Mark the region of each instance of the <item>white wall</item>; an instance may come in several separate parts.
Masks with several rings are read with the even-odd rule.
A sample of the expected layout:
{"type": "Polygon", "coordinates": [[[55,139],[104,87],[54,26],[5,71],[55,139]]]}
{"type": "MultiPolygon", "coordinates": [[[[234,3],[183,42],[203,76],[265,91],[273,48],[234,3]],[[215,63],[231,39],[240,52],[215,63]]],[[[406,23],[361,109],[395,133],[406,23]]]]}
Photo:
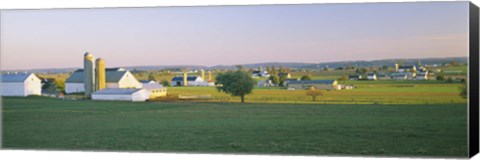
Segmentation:
{"type": "Polygon", "coordinates": [[[82,83],[66,83],[65,86],[65,91],[67,94],[74,93],[83,92],[85,91],[84,84],[82,83]]]}
{"type": "Polygon", "coordinates": [[[128,72],[120,79],[119,83],[118,88],[142,88],[142,84],[129,72],[128,72]]]}
{"type": "Polygon", "coordinates": [[[25,92],[24,93],[25,89],[24,88],[25,86],[23,82],[2,82],[1,84],[1,88],[2,96],[27,96],[25,92]]]}
{"type": "Polygon", "coordinates": [[[31,74],[25,81],[24,83],[25,95],[41,95],[41,89],[42,85],[41,84],[41,80],[37,77],[35,75],[31,74]]]}
{"type": "Polygon", "coordinates": [[[130,95],[125,95],[107,94],[92,94],[92,100],[106,100],[125,101],[132,101],[136,102],[145,101],[148,99],[149,99],[149,93],[147,90],[143,89],[142,89],[130,95]]]}

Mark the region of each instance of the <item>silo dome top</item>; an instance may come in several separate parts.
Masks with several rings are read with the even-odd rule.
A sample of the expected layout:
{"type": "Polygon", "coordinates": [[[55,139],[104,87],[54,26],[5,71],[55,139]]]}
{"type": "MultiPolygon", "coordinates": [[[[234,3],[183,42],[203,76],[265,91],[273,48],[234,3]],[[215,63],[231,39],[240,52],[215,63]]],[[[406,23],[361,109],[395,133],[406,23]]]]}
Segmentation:
{"type": "Polygon", "coordinates": [[[93,55],[88,52],[87,51],[84,55],[85,60],[86,59],[93,60],[93,55]]]}

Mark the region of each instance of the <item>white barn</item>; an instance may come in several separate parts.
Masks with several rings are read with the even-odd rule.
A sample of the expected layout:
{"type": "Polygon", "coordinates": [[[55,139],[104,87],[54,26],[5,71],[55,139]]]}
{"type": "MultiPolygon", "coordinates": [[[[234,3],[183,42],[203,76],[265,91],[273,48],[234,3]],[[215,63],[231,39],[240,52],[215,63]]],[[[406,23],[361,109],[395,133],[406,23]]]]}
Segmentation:
{"type": "Polygon", "coordinates": [[[27,74],[23,73],[21,74],[2,74],[1,95],[4,96],[22,96],[37,95],[41,95],[41,80],[36,76],[32,73],[27,74]]]}
{"type": "MultiPolygon", "coordinates": [[[[214,86],[214,83],[212,82],[208,82],[204,81],[202,77],[198,76],[187,76],[187,86],[214,86]]],[[[172,78],[171,83],[172,86],[184,86],[184,80],[183,76],[177,76],[172,78]]]]}
{"type": "MultiPolygon", "coordinates": [[[[126,70],[122,68],[108,68],[110,69],[106,69],[106,88],[142,88],[142,84],[135,78],[133,74],[126,70]]],[[[84,74],[83,69],[80,69],[71,74],[70,76],[65,82],[65,91],[67,94],[74,93],[84,92],[85,91],[84,86],[84,74]]]]}
{"type": "Polygon", "coordinates": [[[125,88],[107,88],[100,90],[92,94],[92,100],[107,100],[124,101],[141,102],[145,101],[150,98],[149,97],[149,93],[150,92],[145,89],[125,88]]]}

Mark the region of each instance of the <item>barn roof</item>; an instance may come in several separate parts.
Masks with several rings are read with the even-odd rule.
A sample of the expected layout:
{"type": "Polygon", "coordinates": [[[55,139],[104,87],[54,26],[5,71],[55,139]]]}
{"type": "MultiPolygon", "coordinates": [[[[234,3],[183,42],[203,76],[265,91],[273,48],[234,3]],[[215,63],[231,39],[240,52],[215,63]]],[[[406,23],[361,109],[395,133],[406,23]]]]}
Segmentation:
{"type": "Polygon", "coordinates": [[[412,69],[417,67],[413,66],[403,65],[404,66],[399,66],[399,69],[412,69]]]}
{"type": "MultiPolygon", "coordinates": [[[[199,76],[187,76],[187,81],[195,81],[198,77],[199,76]]],[[[183,81],[183,76],[176,76],[178,77],[174,77],[173,76],[172,81],[183,81]]]]}
{"type": "MultiPolygon", "coordinates": [[[[121,79],[128,71],[122,70],[116,70],[110,69],[112,70],[106,70],[106,82],[116,83],[120,81],[121,79]]],[[[66,83],[84,83],[84,73],[83,69],[79,69],[70,75],[70,76],[66,81],[66,83]]]]}
{"type": "Polygon", "coordinates": [[[125,88],[107,88],[100,90],[93,93],[93,94],[100,95],[130,95],[138,91],[143,90],[141,89],[125,88]]]}
{"type": "Polygon", "coordinates": [[[18,73],[16,74],[2,74],[2,82],[23,82],[32,74],[34,73],[18,73]]]}
{"type": "Polygon", "coordinates": [[[332,84],[336,81],[334,80],[302,80],[298,81],[290,81],[289,84],[332,84]]]}
{"type": "Polygon", "coordinates": [[[157,83],[145,83],[147,84],[143,84],[143,88],[150,90],[153,89],[159,89],[164,88],[163,85],[161,85],[157,83]]]}

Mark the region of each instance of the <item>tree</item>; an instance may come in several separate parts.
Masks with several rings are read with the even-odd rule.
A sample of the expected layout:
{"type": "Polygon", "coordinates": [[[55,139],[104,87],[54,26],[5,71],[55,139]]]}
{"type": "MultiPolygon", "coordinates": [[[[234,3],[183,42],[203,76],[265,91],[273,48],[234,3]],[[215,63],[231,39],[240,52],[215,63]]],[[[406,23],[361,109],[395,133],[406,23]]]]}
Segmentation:
{"type": "Polygon", "coordinates": [[[156,81],[155,75],[152,71],[148,76],[148,80],[151,80],[156,81]]]}
{"type": "Polygon", "coordinates": [[[271,75],[269,78],[270,81],[271,79],[272,84],[278,85],[279,83],[279,77],[276,75],[271,75]]]}
{"type": "Polygon", "coordinates": [[[65,80],[56,80],[55,83],[55,85],[58,91],[63,92],[65,91],[65,80]]]}
{"type": "Polygon", "coordinates": [[[161,84],[165,87],[170,86],[170,82],[167,80],[163,79],[161,82],[161,84]]]}
{"type": "Polygon", "coordinates": [[[243,73],[240,69],[236,71],[226,71],[228,72],[218,74],[215,79],[216,79],[216,83],[220,85],[217,88],[218,91],[224,92],[232,95],[233,96],[240,96],[242,104],[243,102],[244,104],[244,99],[245,95],[249,94],[252,92],[254,85],[254,80],[248,73],[244,72],[243,73]]]}
{"type": "Polygon", "coordinates": [[[312,101],[315,101],[317,96],[323,95],[323,93],[319,90],[314,89],[316,88],[312,88],[308,90],[307,89],[306,94],[307,96],[311,96],[312,97],[312,101]]]}
{"type": "Polygon", "coordinates": [[[349,79],[348,75],[344,75],[342,76],[337,80],[343,81],[347,81],[349,79]]]}
{"type": "Polygon", "coordinates": [[[442,81],[446,79],[444,77],[443,75],[437,75],[436,80],[442,81]]]}
{"type": "Polygon", "coordinates": [[[304,75],[299,79],[304,80],[311,80],[311,78],[312,80],[311,75],[304,75]]]}
{"type": "Polygon", "coordinates": [[[272,74],[276,75],[277,71],[276,73],[276,67],[273,65],[272,64],[271,70],[271,74],[272,74]]]}
{"type": "Polygon", "coordinates": [[[466,80],[464,81],[462,81],[462,85],[459,87],[460,91],[460,96],[463,98],[467,98],[468,94],[467,84],[468,84],[466,80]]]}
{"type": "Polygon", "coordinates": [[[451,66],[457,66],[458,64],[458,62],[454,60],[453,59],[450,63],[451,66]]]}
{"type": "Polygon", "coordinates": [[[268,66],[266,66],[266,71],[269,73],[271,73],[271,68],[268,66]]]}
{"type": "Polygon", "coordinates": [[[287,76],[280,76],[279,79],[279,84],[280,86],[284,86],[285,85],[286,77],[287,76]]]}
{"type": "Polygon", "coordinates": [[[449,76],[446,80],[447,83],[453,83],[454,80],[450,77],[449,76]]]}

